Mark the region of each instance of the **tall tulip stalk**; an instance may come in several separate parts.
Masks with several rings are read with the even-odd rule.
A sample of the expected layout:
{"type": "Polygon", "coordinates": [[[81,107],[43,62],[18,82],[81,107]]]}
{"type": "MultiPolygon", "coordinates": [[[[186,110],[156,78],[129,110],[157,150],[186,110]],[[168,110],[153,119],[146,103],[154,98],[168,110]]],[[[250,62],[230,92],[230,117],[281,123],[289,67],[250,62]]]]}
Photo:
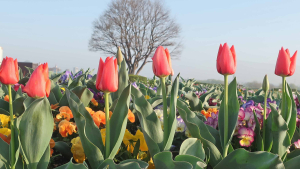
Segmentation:
{"type": "Polygon", "coordinates": [[[172,68],[171,59],[169,52],[167,48],[165,49],[161,46],[159,46],[156,50],[156,51],[152,59],[153,61],[153,66],[152,64],[153,72],[156,76],[160,78],[161,82],[162,91],[163,103],[163,116],[164,136],[164,146],[165,146],[169,136],[168,114],[167,109],[166,89],[165,82],[167,76],[175,74],[172,72],[174,72],[172,68]]]}
{"type": "Polygon", "coordinates": [[[0,69],[0,79],[1,83],[6,85],[8,86],[9,98],[9,106],[10,118],[11,136],[11,140],[10,144],[11,144],[10,154],[11,168],[14,169],[15,159],[15,139],[14,134],[15,136],[14,122],[13,109],[12,98],[12,94],[11,90],[12,86],[11,85],[18,83],[19,79],[18,64],[17,59],[13,60],[13,58],[7,57],[3,59],[0,69]]]}
{"type": "Polygon", "coordinates": [[[105,102],[105,113],[106,127],[106,131],[105,148],[106,146],[105,154],[105,158],[108,158],[110,154],[110,130],[109,109],[109,97],[110,93],[115,92],[118,90],[118,67],[117,60],[112,57],[107,57],[104,63],[101,57],[100,59],[100,63],[99,64],[97,76],[96,85],[97,90],[104,92],[105,102]]]}
{"type": "Polygon", "coordinates": [[[285,96],[286,90],[286,77],[291,76],[294,74],[296,67],[297,50],[291,58],[290,55],[289,49],[284,50],[283,46],[280,51],[278,56],[275,70],[275,74],[282,77],[282,98],[281,109],[282,111],[285,110],[286,102],[285,96]]]}
{"type": "Polygon", "coordinates": [[[267,116],[266,118],[267,110],[267,96],[269,89],[269,82],[268,77],[269,76],[265,75],[263,82],[262,88],[265,94],[264,99],[264,106],[263,121],[263,143],[265,143],[266,139],[266,128],[267,122],[266,124],[267,116]]]}
{"type": "Polygon", "coordinates": [[[236,69],[236,55],[235,50],[233,45],[230,49],[226,42],[222,47],[221,43],[220,45],[217,58],[217,71],[224,76],[224,90],[223,101],[225,106],[224,107],[224,136],[223,157],[225,158],[227,155],[229,144],[227,144],[228,139],[228,75],[231,75],[235,73],[236,69]]]}

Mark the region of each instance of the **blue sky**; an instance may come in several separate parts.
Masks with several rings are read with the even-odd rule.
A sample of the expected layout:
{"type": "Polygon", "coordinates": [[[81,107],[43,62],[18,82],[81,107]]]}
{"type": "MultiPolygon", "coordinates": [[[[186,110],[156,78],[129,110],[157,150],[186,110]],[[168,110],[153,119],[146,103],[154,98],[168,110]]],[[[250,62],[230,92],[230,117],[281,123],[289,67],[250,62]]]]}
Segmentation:
{"type": "MultiPolygon", "coordinates": [[[[173,67],[176,74],[180,72],[184,78],[209,79],[222,79],[223,77],[216,72],[216,60],[219,44],[226,42],[230,45],[235,45],[237,56],[237,69],[236,74],[237,80],[241,83],[254,80],[261,81],[265,74],[269,75],[270,83],[277,84],[281,83],[281,78],[274,74],[277,56],[281,47],[289,48],[292,53],[300,49],[300,1],[282,1],[276,0],[242,1],[165,0],[164,4],[181,26],[182,30],[181,34],[184,46],[181,58],[173,61],[173,67]]],[[[107,7],[110,0],[87,1],[73,0],[39,0],[15,1],[0,0],[0,45],[4,50],[4,56],[17,57],[19,61],[48,62],[51,68],[56,65],[63,69],[77,67],[86,69],[89,67],[97,69],[100,57],[107,57],[99,52],[90,52],[87,47],[92,31],[92,23],[107,7]]],[[[300,63],[299,57],[295,74],[287,79],[289,83],[300,85],[300,63]]],[[[152,76],[151,64],[147,64],[140,74],[148,77],[152,76]]]]}

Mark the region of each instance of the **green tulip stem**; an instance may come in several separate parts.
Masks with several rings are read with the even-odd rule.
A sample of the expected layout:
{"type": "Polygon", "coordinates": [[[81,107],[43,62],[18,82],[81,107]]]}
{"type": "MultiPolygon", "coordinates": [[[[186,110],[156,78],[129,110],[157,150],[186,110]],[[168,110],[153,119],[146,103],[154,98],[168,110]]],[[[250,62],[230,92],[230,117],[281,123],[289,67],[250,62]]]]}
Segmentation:
{"type": "Polygon", "coordinates": [[[286,77],[282,77],[282,97],[281,108],[281,112],[285,110],[285,105],[286,103],[285,98],[285,94],[286,90],[285,92],[286,86],[286,77]]]}
{"type": "Polygon", "coordinates": [[[105,92],[105,114],[106,128],[106,132],[105,147],[106,148],[105,155],[106,160],[109,157],[110,153],[110,127],[109,112],[109,93],[107,92],[105,92]]]}
{"type": "Polygon", "coordinates": [[[15,139],[14,134],[15,136],[14,124],[13,109],[12,98],[11,85],[8,85],[9,99],[9,103],[10,119],[11,135],[11,140],[10,144],[11,148],[10,156],[11,162],[11,169],[12,169],[16,168],[14,167],[15,161],[15,139]]]}
{"type": "MultiPolygon", "coordinates": [[[[266,115],[267,111],[267,95],[268,91],[265,92],[264,101],[264,113],[263,128],[263,144],[265,144],[266,140],[265,137],[266,139],[266,131],[267,119],[266,115]]],[[[262,146],[264,147],[266,146],[262,146]]],[[[264,149],[266,148],[262,148],[264,149]]],[[[261,150],[263,151],[265,150],[261,150]]]]}
{"type": "Polygon", "coordinates": [[[166,94],[166,90],[165,79],[167,77],[162,77],[161,80],[162,91],[163,103],[163,118],[164,134],[164,146],[166,145],[168,137],[169,137],[168,120],[167,104],[166,94]]]}
{"type": "Polygon", "coordinates": [[[223,96],[225,108],[224,113],[224,142],[223,155],[224,159],[227,155],[229,145],[228,140],[228,75],[224,75],[224,98],[223,96]]]}

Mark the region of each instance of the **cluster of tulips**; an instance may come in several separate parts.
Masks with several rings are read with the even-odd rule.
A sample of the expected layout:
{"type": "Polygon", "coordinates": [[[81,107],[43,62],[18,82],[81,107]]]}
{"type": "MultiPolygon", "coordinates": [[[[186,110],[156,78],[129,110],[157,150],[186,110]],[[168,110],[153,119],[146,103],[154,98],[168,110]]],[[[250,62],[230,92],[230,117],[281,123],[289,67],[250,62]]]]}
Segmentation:
{"type": "MultiPolygon", "coordinates": [[[[20,80],[17,59],[6,57],[3,61],[0,70],[0,83],[7,86],[8,97],[4,98],[8,102],[10,134],[0,134],[0,168],[20,168],[39,169],[47,168],[56,143],[51,138],[57,125],[62,138],[77,132],[79,136],[71,140],[72,145],[71,149],[76,165],[72,160],[58,169],[83,168],[101,169],[106,168],[124,168],[191,169],[211,167],[219,169],[224,168],[239,168],[245,166],[252,168],[290,168],[299,165],[300,155],[299,151],[294,151],[288,155],[292,140],[299,132],[296,126],[297,112],[292,92],[285,79],[295,73],[297,50],[291,58],[288,49],[279,51],[275,74],[282,77],[282,99],[278,110],[275,104],[267,101],[269,90],[269,82],[266,74],[263,82],[262,91],[264,95],[264,107],[240,107],[238,99],[236,78],[228,85],[228,75],[234,74],[236,70],[236,53],[233,45],[230,49],[227,43],[220,46],[217,58],[217,71],[224,76],[224,85],[220,87],[221,93],[221,102],[219,110],[215,107],[205,110],[199,98],[207,96],[209,92],[188,93],[192,87],[185,87],[185,97],[180,90],[179,74],[172,83],[169,77],[174,75],[169,50],[159,46],[152,58],[153,62],[152,67],[154,75],[161,78],[154,97],[146,95],[128,82],[129,80],[125,62],[119,47],[117,57],[107,57],[104,62],[101,57],[97,75],[90,77],[88,81],[80,80],[85,74],[78,75],[78,80],[71,81],[62,92],[55,79],[59,79],[62,74],[49,78],[48,63],[39,65],[32,73],[22,87],[20,80]],[[148,164],[139,158],[115,162],[115,156],[119,153],[122,142],[127,146],[128,151],[135,154],[140,151],[148,152],[150,160],[148,164]],[[171,150],[176,130],[182,131],[187,130],[189,138],[182,142],[178,155],[173,159],[171,150]],[[234,149],[232,145],[232,137],[237,134],[241,146],[248,147],[256,140],[256,152],[250,152],[243,149],[234,149]],[[103,92],[104,102],[104,111],[95,111],[88,107],[90,103],[97,107],[99,103],[92,96],[99,91],[103,92]],[[134,136],[126,129],[127,121],[135,122],[135,116],[139,120],[140,128],[134,136]],[[14,110],[17,97],[24,97],[21,103],[24,108],[23,110],[14,110]],[[53,115],[51,110],[57,109],[57,105],[61,106],[58,114],[53,115]],[[160,105],[162,106],[162,112],[153,109],[160,105]],[[58,102],[56,106],[49,104],[54,100],[58,102]],[[183,97],[189,99],[188,103],[184,101],[183,97]],[[14,87],[15,93],[11,92],[14,87]],[[130,144],[133,139],[134,144],[130,144]]],[[[217,106],[211,99],[207,99],[210,105],[217,106]]]]}

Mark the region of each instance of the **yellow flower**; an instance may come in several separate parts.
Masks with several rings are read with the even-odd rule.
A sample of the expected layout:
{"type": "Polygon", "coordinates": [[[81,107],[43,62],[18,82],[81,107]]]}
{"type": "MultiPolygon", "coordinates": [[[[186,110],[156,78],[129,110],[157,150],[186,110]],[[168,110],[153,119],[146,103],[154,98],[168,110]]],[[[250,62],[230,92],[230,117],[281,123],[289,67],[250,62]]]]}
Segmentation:
{"type": "Polygon", "coordinates": [[[100,130],[101,135],[103,144],[105,145],[106,132],[106,128],[104,128],[100,130]]]}
{"type": "Polygon", "coordinates": [[[190,132],[188,131],[190,130],[186,130],[185,133],[186,137],[192,138],[190,137],[192,137],[190,132]]]}
{"type": "Polygon", "coordinates": [[[65,88],[60,88],[64,91],[65,91],[65,88]]]}
{"type": "Polygon", "coordinates": [[[84,151],[83,146],[82,148],[82,144],[80,138],[81,137],[77,137],[71,140],[72,145],[71,150],[72,154],[73,152],[73,157],[76,162],[78,163],[82,163],[84,162],[86,157],[84,151]]]}
{"type": "Polygon", "coordinates": [[[139,152],[137,156],[137,160],[138,159],[142,160],[147,158],[147,153],[145,152],[139,152]]]}
{"type": "Polygon", "coordinates": [[[145,97],[147,100],[151,98],[149,95],[146,95],[145,97]]]}
{"type": "Polygon", "coordinates": [[[153,162],[152,157],[148,163],[149,164],[148,169],[155,169],[155,166],[153,162]]]}
{"type": "Polygon", "coordinates": [[[9,136],[11,134],[11,130],[8,128],[0,128],[0,133],[6,136],[9,136]]]}
{"type": "Polygon", "coordinates": [[[135,135],[136,138],[140,140],[140,150],[143,151],[148,151],[148,149],[143,133],[139,130],[138,129],[135,135]]]}
{"type": "Polygon", "coordinates": [[[6,115],[2,114],[0,114],[0,121],[2,125],[0,125],[0,126],[4,127],[8,127],[8,124],[10,120],[10,117],[6,115]]]}

